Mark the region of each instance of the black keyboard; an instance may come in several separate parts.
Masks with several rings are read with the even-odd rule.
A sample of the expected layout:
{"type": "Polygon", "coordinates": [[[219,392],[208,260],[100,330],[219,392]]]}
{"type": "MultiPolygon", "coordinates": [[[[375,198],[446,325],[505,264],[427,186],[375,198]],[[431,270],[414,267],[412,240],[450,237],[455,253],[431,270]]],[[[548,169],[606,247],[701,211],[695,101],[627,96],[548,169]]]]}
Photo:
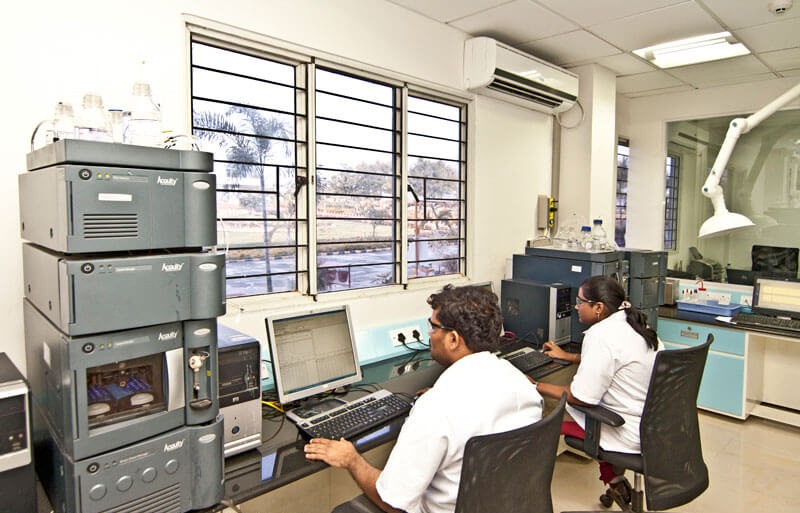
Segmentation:
{"type": "Polygon", "coordinates": [[[732,321],[743,326],[762,327],[775,328],[796,331],[800,331],[800,320],[780,318],[770,316],[754,314],[735,313],[732,318],[732,321]]]}
{"type": "Polygon", "coordinates": [[[545,353],[535,350],[527,352],[520,351],[509,353],[501,356],[521,371],[526,373],[549,364],[553,362],[553,359],[545,353]]]}
{"type": "Polygon", "coordinates": [[[298,427],[304,435],[310,438],[325,438],[335,440],[342,438],[349,439],[355,435],[368,431],[385,423],[390,420],[407,414],[411,408],[411,404],[399,396],[385,390],[380,390],[363,398],[353,401],[326,413],[298,423],[298,427]]]}

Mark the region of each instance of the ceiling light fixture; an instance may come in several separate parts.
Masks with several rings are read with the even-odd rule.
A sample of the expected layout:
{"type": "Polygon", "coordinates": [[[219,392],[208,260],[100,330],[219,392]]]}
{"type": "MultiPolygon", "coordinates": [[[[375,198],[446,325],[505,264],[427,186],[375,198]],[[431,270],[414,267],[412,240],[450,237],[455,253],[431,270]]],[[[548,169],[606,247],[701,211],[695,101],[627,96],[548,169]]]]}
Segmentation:
{"type": "Polygon", "coordinates": [[[719,32],[721,33],[710,34],[674,41],[640,49],[634,50],[635,54],[649,61],[660,68],[669,68],[730,58],[750,54],[749,49],[733,38],[729,32],[719,32]]]}

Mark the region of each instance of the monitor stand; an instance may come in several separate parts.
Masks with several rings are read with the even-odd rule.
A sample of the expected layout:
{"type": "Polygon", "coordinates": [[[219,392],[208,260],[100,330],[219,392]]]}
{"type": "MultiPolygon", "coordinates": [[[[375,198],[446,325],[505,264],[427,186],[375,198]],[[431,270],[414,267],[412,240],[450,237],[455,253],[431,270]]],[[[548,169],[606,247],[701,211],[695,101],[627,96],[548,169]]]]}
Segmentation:
{"type": "Polygon", "coordinates": [[[300,406],[294,408],[289,412],[291,413],[290,418],[293,417],[300,420],[308,418],[342,406],[347,401],[333,397],[327,397],[323,398],[310,398],[302,402],[300,406]]]}

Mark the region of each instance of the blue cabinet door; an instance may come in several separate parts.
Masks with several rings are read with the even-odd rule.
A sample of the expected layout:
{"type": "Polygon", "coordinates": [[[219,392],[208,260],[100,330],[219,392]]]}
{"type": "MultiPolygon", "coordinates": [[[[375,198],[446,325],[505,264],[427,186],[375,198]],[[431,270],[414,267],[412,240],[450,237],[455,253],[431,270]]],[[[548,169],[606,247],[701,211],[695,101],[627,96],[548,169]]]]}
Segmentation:
{"type": "MultiPolygon", "coordinates": [[[[742,410],[744,394],[744,358],[709,352],[701,383],[698,398],[698,406],[732,414],[739,417],[743,414],[742,410]]],[[[665,349],[680,349],[684,347],[676,344],[664,343],[665,349]]]]}

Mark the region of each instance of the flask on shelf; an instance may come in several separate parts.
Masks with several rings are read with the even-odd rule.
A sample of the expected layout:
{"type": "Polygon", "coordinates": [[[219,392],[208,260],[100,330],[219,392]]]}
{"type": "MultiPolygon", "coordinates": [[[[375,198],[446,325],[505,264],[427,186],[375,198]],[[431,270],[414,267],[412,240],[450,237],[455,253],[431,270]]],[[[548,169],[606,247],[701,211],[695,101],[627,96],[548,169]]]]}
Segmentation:
{"type": "Polygon", "coordinates": [[[113,140],[110,124],[108,122],[103,106],[103,101],[101,95],[90,93],[86,93],[83,98],[83,108],[76,127],[75,132],[78,139],[108,142],[112,142],[113,140]]]}
{"type": "Polygon", "coordinates": [[[75,138],[75,121],[73,108],[71,104],[63,102],[59,102],[56,104],[52,131],[53,140],[70,139],[75,138]]]}
{"type": "Polygon", "coordinates": [[[152,98],[150,83],[138,81],[134,83],[130,109],[124,136],[124,143],[146,146],[160,146],[161,140],[161,115],[159,107],[152,98]]]}
{"type": "Polygon", "coordinates": [[[606,233],[602,225],[602,219],[593,219],[593,225],[591,229],[591,235],[594,242],[594,250],[604,250],[611,249],[611,246],[608,241],[606,233]]]}
{"type": "Polygon", "coordinates": [[[598,249],[595,246],[595,242],[592,236],[591,232],[591,228],[588,226],[582,226],[581,231],[581,236],[580,240],[581,246],[584,250],[589,251],[594,251],[598,249]]]}

